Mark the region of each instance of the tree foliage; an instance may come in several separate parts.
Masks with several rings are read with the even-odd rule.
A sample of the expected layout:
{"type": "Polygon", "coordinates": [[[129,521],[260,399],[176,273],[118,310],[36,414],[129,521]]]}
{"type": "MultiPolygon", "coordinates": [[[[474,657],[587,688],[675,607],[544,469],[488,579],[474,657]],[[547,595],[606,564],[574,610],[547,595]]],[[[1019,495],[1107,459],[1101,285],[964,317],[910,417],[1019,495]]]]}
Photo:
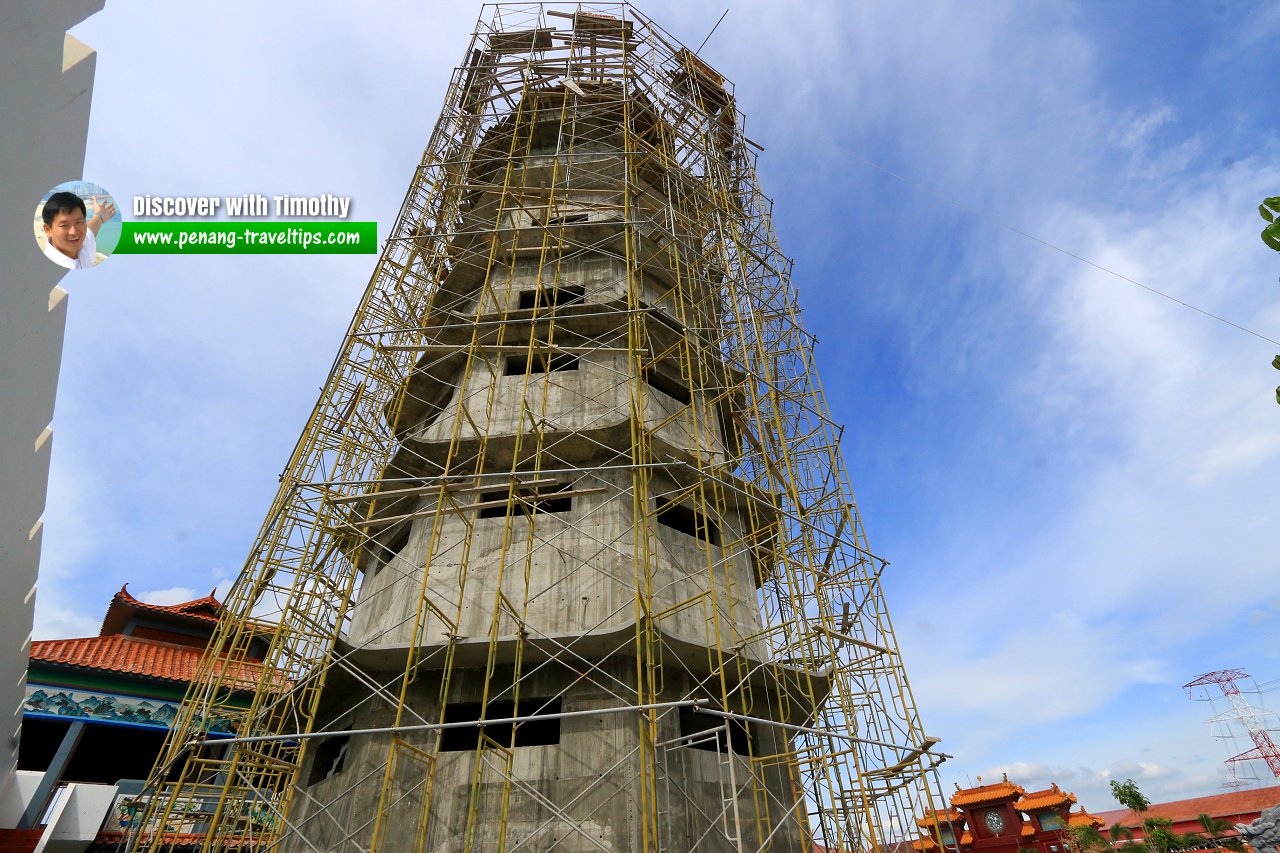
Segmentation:
{"type": "Polygon", "coordinates": [[[1133,842],[1134,832],[1117,821],[1109,828],[1108,832],[1110,839],[1113,844],[1117,843],[1123,839],[1128,842],[1133,842]]]}
{"type": "Polygon", "coordinates": [[[1118,803],[1138,814],[1146,812],[1150,806],[1150,801],[1141,793],[1133,779],[1126,779],[1123,783],[1113,780],[1109,781],[1113,797],[1118,803]]]}
{"type": "MultiPolygon", "coordinates": [[[[1278,370],[1280,370],[1280,353],[1273,359],[1272,366],[1278,370]]],[[[1280,404],[1280,387],[1277,387],[1276,392],[1276,398],[1277,404],[1280,404]]]]}
{"type": "Polygon", "coordinates": [[[1206,813],[1200,813],[1197,818],[1207,837],[1214,845],[1240,853],[1244,852],[1244,845],[1241,839],[1235,836],[1223,838],[1223,834],[1232,830],[1234,826],[1230,820],[1217,819],[1206,813]]]}
{"type": "Polygon", "coordinates": [[[1105,836],[1093,824],[1067,826],[1067,833],[1064,837],[1073,853],[1107,853],[1111,850],[1112,846],[1105,836]]]}
{"type": "Polygon", "coordinates": [[[1259,208],[1259,213],[1268,224],[1261,233],[1261,238],[1266,245],[1276,251],[1280,252],[1280,212],[1280,196],[1266,198],[1259,208]]]}

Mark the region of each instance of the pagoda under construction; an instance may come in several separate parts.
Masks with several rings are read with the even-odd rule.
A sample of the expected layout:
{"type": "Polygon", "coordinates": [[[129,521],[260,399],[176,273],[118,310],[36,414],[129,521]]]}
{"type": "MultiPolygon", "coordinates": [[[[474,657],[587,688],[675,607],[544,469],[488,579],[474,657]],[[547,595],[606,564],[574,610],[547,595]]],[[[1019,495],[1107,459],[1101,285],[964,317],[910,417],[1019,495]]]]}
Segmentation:
{"type": "Polygon", "coordinates": [[[923,734],[881,590],[885,561],[868,549],[793,287],[731,85],[699,57],[629,5],[486,5],[381,256],[145,794],[145,810],[126,840],[128,849],[459,852],[466,851],[872,851],[916,835],[915,816],[936,807],[936,740],[923,734]],[[253,704],[244,706],[242,658],[264,659],[253,704]]]}

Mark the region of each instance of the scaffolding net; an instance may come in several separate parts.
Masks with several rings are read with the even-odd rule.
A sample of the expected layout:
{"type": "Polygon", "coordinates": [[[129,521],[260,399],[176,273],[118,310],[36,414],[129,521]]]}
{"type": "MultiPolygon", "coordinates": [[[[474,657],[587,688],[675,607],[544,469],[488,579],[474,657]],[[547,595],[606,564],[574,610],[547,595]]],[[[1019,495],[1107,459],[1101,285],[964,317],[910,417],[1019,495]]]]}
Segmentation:
{"type": "Polygon", "coordinates": [[[791,262],[780,252],[731,83],[630,4],[485,6],[404,203],[148,786],[123,844],[130,850],[449,851],[894,851],[916,835],[916,816],[937,808],[937,740],[923,733],[881,590],[885,561],[868,548],[791,280],[791,262]]]}

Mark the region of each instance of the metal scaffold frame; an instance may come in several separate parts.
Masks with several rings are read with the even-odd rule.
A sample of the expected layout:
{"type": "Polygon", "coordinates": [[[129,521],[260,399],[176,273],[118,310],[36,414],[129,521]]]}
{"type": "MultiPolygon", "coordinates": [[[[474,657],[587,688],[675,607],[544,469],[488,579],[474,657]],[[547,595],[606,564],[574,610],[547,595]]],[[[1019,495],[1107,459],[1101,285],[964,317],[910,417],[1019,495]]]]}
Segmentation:
{"type": "Polygon", "coordinates": [[[870,551],[856,505],[793,286],[790,262],[780,251],[731,84],[629,3],[486,5],[379,261],[177,719],[124,846],[134,850],[555,850],[875,850],[915,837],[915,817],[938,807],[936,739],[924,735],[882,592],[885,560],[870,551]],[[595,784],[557,799],[529,779],[518,729],[624,719],[628,734],[595,784]],[[478,730],[465,753],[470,784],[446,847],[439,839],[447,739],[478,730]],[[624,799],[632,816],[626,841],[589,830],[624,799]],[[338,773],[359,740],[379,743],[380,760],[338,773]],[[579,688],[595,696],[587,710],[561,705],[579,688]],[[715,769],[691,776],[690,748],[715,769]],[[476,713],[457,718],[462,693],[476,713]]]}

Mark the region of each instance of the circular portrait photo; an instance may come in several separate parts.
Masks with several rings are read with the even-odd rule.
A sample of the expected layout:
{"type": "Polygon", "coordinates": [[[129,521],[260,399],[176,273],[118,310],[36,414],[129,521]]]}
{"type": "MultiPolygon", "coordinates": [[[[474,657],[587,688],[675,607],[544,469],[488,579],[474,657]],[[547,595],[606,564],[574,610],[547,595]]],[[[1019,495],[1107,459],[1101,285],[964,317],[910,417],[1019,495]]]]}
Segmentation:
{"type": "Polygon", "coordinates": [[[120,238],[122,220],[112,196],[102,186],[86,181],[71,181],[54,186],[40,201],[35,211],[34,227],[36,239],[43,253],[54,263],[69,269],[86,269],[101,263],[115,248],[120,238]]]}

